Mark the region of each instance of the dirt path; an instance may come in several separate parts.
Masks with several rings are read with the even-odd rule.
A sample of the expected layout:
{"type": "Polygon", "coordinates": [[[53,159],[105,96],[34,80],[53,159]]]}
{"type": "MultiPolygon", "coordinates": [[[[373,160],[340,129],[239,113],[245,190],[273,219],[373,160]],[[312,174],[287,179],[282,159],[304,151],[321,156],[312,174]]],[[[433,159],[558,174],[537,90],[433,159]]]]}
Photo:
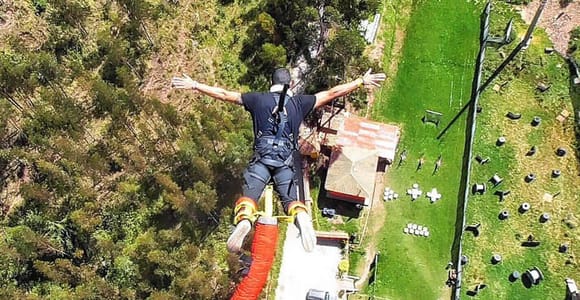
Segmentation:
{"type": "Polygon", "coordinates": [[[384,204],[381,198],[385,186],[384,177],[384,173],[377,173],[376,175],[374,196],[371,204],[366,213],[365,220],[365,224],[361,238],[361,244],[368,242],[365,246],[366,250],[365,262],[359,265],[359,269],[355,270],[355,274],[359,274],[360,279],[356,282],[356,286],[359,290],[367,283],[367,279],[369,275],[369,267],[377,251],[377,245],[378,241],[377,236],[384,224],[386,216],[386,212],[384,204]]]}
{"type": "MultiPolygon", "coordinates": [[[[406,33],[402,28],[398,27],[397,27],[395,31],[395,42],[392,51],[392,58],[389,65],[388,71],[393,75],[397,74],[399,61],[402,54],[402,49],[404,44],[405,36],[406,38],[406,33]]],[[[405,12],[406,15],[409,12],[405,12]]]]}
{"type": "MultiPolygon", "coordinates": [[[[558,3],[561,1],[548,1],[541,17],[539,24],[539,26],[545,29],[549,37],[554,44],[554,49],[563,55],[565,55],[568,47],[568,42],[570,38],[570,33],[576,26],[580,26],[580,1],[575,1],[563,7],[558,3]]],[[[535,0],[526,6],[522,6],[520,13],[524,21],[529,24],[531,21],[541,1],[539,0],[535,0]]]]}

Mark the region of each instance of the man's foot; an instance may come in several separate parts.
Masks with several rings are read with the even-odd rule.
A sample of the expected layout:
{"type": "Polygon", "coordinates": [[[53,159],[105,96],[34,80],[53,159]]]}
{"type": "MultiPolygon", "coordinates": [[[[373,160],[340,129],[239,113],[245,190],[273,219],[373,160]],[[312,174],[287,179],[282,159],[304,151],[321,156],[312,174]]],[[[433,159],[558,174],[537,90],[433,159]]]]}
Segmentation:
{"type": "Polygon", "coordinates": [[[312,252],[316,244],[316,235],[313,228],[311,219],[309,215],[304,211],[302,211],[296,214],[296,224],[300,232],[301,236],[302,243],[304,248],[307,252],[312,252]]]}
{"type": "Polygon", "coordinates": [[[233,232],[228,239],[226,244],[229,252],[234,253],[239,252],[242,247],[244,240],[246,236],[249,232],[252,226],[251,222],[246,219],[239,222],[236,226],[233,232]]]}

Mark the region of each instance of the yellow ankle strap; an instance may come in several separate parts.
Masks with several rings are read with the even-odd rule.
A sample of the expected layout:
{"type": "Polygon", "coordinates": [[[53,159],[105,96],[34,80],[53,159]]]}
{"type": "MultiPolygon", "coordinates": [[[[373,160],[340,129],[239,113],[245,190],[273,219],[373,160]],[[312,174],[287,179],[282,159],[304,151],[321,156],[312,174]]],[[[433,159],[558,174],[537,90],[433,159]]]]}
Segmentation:
{"type": "Polygon", "coordinates": [[[248,220],[253,224],[257,217],[257,207],[256,203],[253,199],[246,197],[240,197],[236,202],[234,210],[234,225],[237,225],[240,221],[244,220],[248,220]]]}
{"type": "Polygon", "coordinates": [[[300,212],[305,211],[303,212],[308,212],[308,210],[305,204],[299,201],[294,201],[290,203],[288,207],[288,215],[292,217],[294,217],[300,212]]]}

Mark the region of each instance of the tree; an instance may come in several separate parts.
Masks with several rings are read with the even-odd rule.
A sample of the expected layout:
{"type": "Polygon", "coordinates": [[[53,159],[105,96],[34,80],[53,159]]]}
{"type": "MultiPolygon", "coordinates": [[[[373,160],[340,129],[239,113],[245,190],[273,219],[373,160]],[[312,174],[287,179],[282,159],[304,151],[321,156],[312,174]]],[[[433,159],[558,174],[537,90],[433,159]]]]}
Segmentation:
{"type": "Polygon", "coordinates": [[[78,28],[84,35],[88,34],[84,27],[84,23],[86,19],[91,13],[91,6],[84,1],[72,0],[47,0],[50,4],[49,14],[49,18],[53,24],[64,25],[72,26],[78,28]]]}
{"type": "Polygon", "coordinates": [[[133,23],[137,24],[138,28],[142,30],[145,37],[151,46],[154,46],[154,43],[144,22],[147,19],[153,16],[153,7],[148,1],[140,0],[116,0],[125,10],[129,18],[133,23]]]}
{"type": "Polygon", "coordinates": [[[286,50],[280,45],[277,46],[270,43],[266,43],[261,46],[261,51],[258,56],[262,71],[261,73],[265,73],[267,74],[269,70],[273,70],[276,66],[282,66],[286,65],[286,50]]]}
{"type": "Polygon", "coordinates": [[[361,57],[366,46],[363,38],[357,31],[349,30],[339,30],[335,36],[331,38],[322,56],[322,60],[329,66],[331,72],[335,74],[342,74],[354,59],[361,57]]]}
{"type": "Polygon", "coordinates": [[[64,134],[74,139],[78,139],[84,136],[84,127],[85,121],[83,109],[76,103],[74,99],[60,93],[56,93],[45,89],[41,91],[39,104],[36,106],[34,118],[29,119],[24,129],[30,139],[38,143],[42,144],[46,143],[51,136],[60,135],[64,134]]]}
{"type": "MultiPolygon", "coordinates": [[[[59,83],[59,81],[62,77],[63,70],[59,68],[58,62],[54,56],[46,52],[39,52],[37,53],[31,53],[29,57],[32,65],[30,69],[34,70],[34,74],[36,79],[41,85],[45,85],[52,86],[59,83]]],[[[64,91],[59,84],[60,92],[64,93],[64,91]]]]}
{"type": "Polygon", "coordinates": [[[268,13],[264,12],[263,12],[258,15],[256,27],[257,31],[256,33],[261,35],[264,40],[269,41],[275,41],[276,30],[275,25],[276,27],[276,22],[268,13]]]}
{"type": "Polygon", "coordinates": [[[32,69],[26,56],[3,51],[0,56],[0,95],[6,99],[18,110],[22,112],[26,112],[28,111],[17,99],[16,94],[25,94],[26,91],[32,90],[33,86],[30,77],[32,69]]]}
{"type": "Polygon", "coordinates": [[[329,41],[323,52],[320,56],[320,60],[317,67],[314,75],[309,82],[308,91],[317,91],[337,84],[350,78],[354,74],[359,75],[361,69],[368,65],[368,62],[364,63],[365,58],[361,59],[365,46],[364,40],[357,31],[343,30],[339,30],[329,41]],[[362,59],[363,63],[359,65],[362,59]]]}
{"type": "MultiPolygon", "coordinates": [[[[12,146],[14,142],[17,137],[22,131],[20,127],[12,120],[16,112],[9,102],[2,99],[0,99],[0,149],[4,149],[12,146]]],[[[0,163],[0,170],[3,169],[2,165],[4,164],[0,163]]]]}
{"type": "Polygon", "coordinates": [[[129,42],[118,38],[113,38],[109,36],[101,35],[97,42],[101,56],[106,57],[100,71],[102,79],[109,83],[122,87],[121,81],[117,72],[117,69],[124,65],[124,64],[134,62],[136,57],[134,50],[130,46],[129,42]]]}
{"type": "Polygon", "coordinates": [[[301,54],[308,59],[310,56],[310,48],[317,36],[316,31],[319,18],[318,13],[318,8],[313,6],[307,1],[302,0],[298,1],[287,1],[283,2],[279,1],[270,0],[265,3],[265,10],[276,22],[276,31],[280,36],[280,40],[288,54],[290,62],[295,62],[301,54]]]}
{"type": "Polygon", "coordinates": [[[0,282],[3,286],[12,285],[17,278],[29,277],[31,272],[29,268],[29,263],[38,256],[38,249],[39,239],[38,235],[29,228],[25,226],[5,227],[0,228],[2,235],[2,239],[0,239],[0,263],[4,266],[0,270],[0,282]]]}
{"type": "MultiPolygon", "coordinates": [[[[227,299],[238,276],[237,258],[226,253],[224,242],[229,234],[233,201],[241,192],[242,171],[250,158],[253,135],[250,119],[241,107],[228,105],[201,97],[185,108],[150,97],[149,73],[161,70],[152,68],[151,54],[174,52],[181,58],[190,59],[202,51],[212,53],[227,51],[226,57],[215,56],[202,65],[210,68],[202,71],[192,62],[193,71],[225,80],[231,86],[239,83],[245,73],[252,88],[268,88],[271,68],[306,59],[328,84],[339,73],[349,77],[369,64],[362,57],[357,38],[341,31],[345,25],[343,14],[365,15],[359,12],[342,11],[339,0],[266,1],[254,10],[238,9],[235,4],[225,7],[194,1],[193,6],[146,0],[91,1],[32,0],[39,16],[28,16],[29,10],[18,11],[23,18],[40,22],[43,34],[34,35],[13,26],[14,34],[0,35],[0,156],[1,184],[10,184],[10,200],[0,207],[4,221],[0,226],[0,298],[99,299],[227,299]],[[195,38],[195,43],[177,44],[177,39],[154,45],[155,39],[176,27],[168,19],[179,14],[200,14],[200,21],[192,24],[189,34],[195,38]],[[249,32],[239,32],[230,42],[232,50],[212,44],[226,26],[238,31],[250,25],[249,32]],[[236,53],[238,38],[249,36],[242,58],[236,53]],[[327,44],[332,50],[315,59],[309,54],[327,44]],[[232,22],[226,12],[246,11],[247,15],[232,22]],[[41,37],[33,44],[27,39],[41,37]],[[328,31],[332,40],[326,41],[328,31]]],[[[159,61],[168,70],[176,71],[180,66],[159,61]]],[[[366,3],[353,1],[358,11],[366,3]]]]}
{"type": "Polygon", "coordinates": [[[336,0],[331,2],[330,6],[335,7],[342,15],[342,21],[346,28],[349,29],[356,30],[361,20],[369,18],[371,15],[377,11],[381,3],[379,0],[336,0]]]}
{"type": "Polygon", "coordinates": [[[81,34],[80,34],[78,29],[63,25],[54,25],[47,28],[48,33],[48,37],[42,46],[42,50],[52,53],[57,57],[59,61],[63,62],[63,58],[74,53],[82,53],[83,47],[81,34]]]}

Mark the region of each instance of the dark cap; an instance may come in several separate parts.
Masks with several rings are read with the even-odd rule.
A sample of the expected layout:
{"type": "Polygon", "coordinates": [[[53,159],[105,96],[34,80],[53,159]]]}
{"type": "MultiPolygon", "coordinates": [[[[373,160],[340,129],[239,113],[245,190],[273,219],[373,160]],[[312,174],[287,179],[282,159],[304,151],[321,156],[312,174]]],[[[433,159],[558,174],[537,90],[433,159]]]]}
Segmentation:
{"type": "Polygon", "coordinates": [[[285,68],[277,68],[272,74],[272,84],[290,84],[291,80],[291,76],[289,70],[285,68]]]}

